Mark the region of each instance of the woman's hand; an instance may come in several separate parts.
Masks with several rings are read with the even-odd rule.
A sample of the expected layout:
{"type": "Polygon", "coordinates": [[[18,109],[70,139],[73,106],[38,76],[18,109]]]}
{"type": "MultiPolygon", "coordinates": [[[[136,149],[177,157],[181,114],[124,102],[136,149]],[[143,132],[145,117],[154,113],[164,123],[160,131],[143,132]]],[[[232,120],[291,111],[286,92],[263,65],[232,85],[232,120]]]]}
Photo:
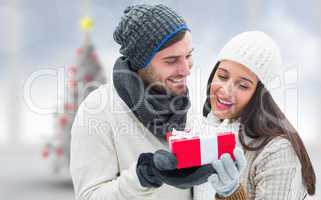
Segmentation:
{"type": "Polygon", "coordinates": [[[229,154],[223,154],[220,159],[221,160],[217,160],[212,163],[213,168],[216,170],[216,174],[211,175],[208,179],[214,189],[219,197],[228,197],[232,195],[235,191],[237,191],[240,186],[239,179],[240,175],[245,167],[247,162],[243,152],[240,148],[235,148],[233,152],[233,154],[235,158],[235,162],[234,162],[229,154]]]}

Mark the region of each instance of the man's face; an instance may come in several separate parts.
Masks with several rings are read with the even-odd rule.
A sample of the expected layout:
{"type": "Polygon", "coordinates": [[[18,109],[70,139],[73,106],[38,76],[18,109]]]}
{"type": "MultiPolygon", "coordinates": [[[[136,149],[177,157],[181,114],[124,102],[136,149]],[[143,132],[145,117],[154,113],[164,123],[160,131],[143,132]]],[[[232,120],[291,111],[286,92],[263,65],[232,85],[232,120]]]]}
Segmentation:
{"type": "Polygon", "coordinates": [[[174,95],[180,95],[185,94],[187,90],[186,79],[190,72],[192,65],[192,40],[190,32],[187,31],[183,39],[160,51],[155,54],[149,65],[145,68],[137,71],[139,75],[148,85],[152,85],[159,89],[166,89],[170,91],[174,95]]]}

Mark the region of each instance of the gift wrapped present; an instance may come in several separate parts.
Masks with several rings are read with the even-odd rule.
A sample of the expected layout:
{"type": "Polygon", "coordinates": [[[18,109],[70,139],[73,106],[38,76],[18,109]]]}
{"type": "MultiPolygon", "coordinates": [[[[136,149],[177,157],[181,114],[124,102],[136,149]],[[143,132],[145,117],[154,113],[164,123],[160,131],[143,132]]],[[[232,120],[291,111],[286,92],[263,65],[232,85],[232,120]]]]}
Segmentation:
{"type": "Polygon", "coordinates": [[[212,134],[207,134],[203,135],[199,134],[193,134],[191,130],[181,131],[174,130],[167,133],[167,139],[169,146],[170,151],[174,154],[178,162],[177,167],[178,169],[185,168],[200,166],[210,163],[220,158],[223,153],[229,153],[234,161],[233,151],[236,146],[236,135],[232,132],[224,132],[212,134]]]}

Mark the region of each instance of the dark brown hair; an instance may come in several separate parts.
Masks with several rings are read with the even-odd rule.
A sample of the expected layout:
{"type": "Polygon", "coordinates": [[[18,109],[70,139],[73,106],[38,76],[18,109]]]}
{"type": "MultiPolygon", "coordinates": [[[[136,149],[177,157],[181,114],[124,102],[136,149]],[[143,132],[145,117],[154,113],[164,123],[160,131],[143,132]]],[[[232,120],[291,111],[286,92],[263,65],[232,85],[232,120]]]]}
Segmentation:
{"type": "MultiPolygon", "coordinates": [[[[290,142],[300,161],[301,165],[301,171],[305,186],[309,195],[314,195],[315,193],[316,176],[310,159],[303,142],[298,133],[285,116],[273,99],[271,95],[264,85],[259,80],[255,92],[247,106],[245,107],[240,116],[241,125],[240,130],[243,134],[239,134],[239,139],[244,149],[251,151],[258,151],[265,147],[272,139],[278,136],[285,138],[290,142]],[[248,137],[261,140],[260,144],[254,147],[246,144],[242,135],[246,134],[248,137]]],[[[207,85],[207,97],[203,109],[203,116],[206,117],[211,110],[210,99],[210,91],[212,80],[220,63],[219,61],[215,66],[210,75],[207,85]]]]}

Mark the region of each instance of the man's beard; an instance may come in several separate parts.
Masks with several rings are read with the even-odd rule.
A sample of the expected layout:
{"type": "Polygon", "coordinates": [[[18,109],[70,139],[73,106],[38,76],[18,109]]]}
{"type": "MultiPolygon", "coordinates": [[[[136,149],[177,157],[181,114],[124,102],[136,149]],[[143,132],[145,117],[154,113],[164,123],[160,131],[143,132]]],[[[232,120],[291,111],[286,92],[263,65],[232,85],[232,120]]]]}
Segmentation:
{"type": "Polygon", "coordinates": [[[159,81],[158,81],[152,80],[154,81],[146,81],[146,82],[144,81],[146,88],[149,89],[159,92],[161,94],[172,94],[172,93],[165,85],[165,84],[159,81]]]}
{"type": "Polygon", "coordinates": [[[187,89],[186,85],[184,91],[178,93],[173,91],[169,88],[166,86],[165,82],[157,79],[157,76],[152,69],[153,68],[147,68],[146,70],[142,71],[139,73],[137,74],[140,76],[144,83],[146,89],[147,88],[149,90],[153,90],[160,93],[161,94],[165,94],[175,96],[185,95],[186,94],[188,89],[187,89]]]}

